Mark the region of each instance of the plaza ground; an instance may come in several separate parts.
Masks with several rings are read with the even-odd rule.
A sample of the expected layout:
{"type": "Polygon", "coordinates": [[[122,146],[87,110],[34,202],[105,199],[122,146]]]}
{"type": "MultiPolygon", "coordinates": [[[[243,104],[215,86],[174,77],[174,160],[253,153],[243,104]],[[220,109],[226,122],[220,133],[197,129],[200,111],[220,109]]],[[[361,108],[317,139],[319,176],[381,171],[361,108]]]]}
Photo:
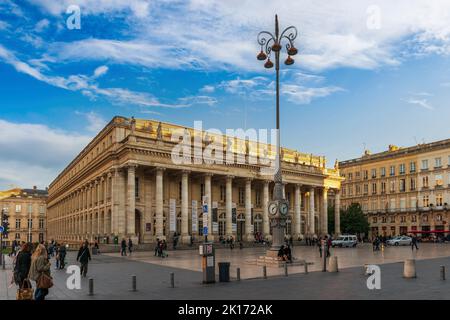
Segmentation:
{"type": "MultiPolygon", "coordinates": [[[[422,244],[418,252],[411,252],[410,247],[389,247],[379,252],[373,252],[369,244],[354,248],[339,248],[332,250],[332,255],[338,256],[340,271],[336,273],[320,272],[321,267],[317,247],[298,246],[294,248],[294,256],[301,258],[313,263],[308,274],[303,273],[303,267],[289,267],[289,277],[284,277],[282,268],[268,268],[268,279],[262,279],[262,267],[254,265],[251,261],[264,252],[264,248],[220,249],[216,250],[216,262],[226,261],[231,262],[231,283],[202,284],[201,262],[197,250],[169,251],[169,257],[164,259],[153,256],[153,252],[136,252],[130,257],[120,257],[117,253],[93,256],[93,260],[90,264],[88,277],[94,278],[94,296],[88,296],[88,279],[82,278],[82,290],[69,290],[66,286],[67,275],[65,271],[52,270],[56,285],[50,291],[48,299],[226,299],[410,299],[450,299],[450,280],[440,280],[439,267],[443,265],[450,269],[450,244],[422,244]],[[381,265],[381,290],[368,290],[362,266],[367,263],[381,265]],[[413,279],[402,278],[403,260],[414,257],[417,261],[417,278],[413,279]],[[136,275],[138,292],[131,292],[131,275],[136,275]],[[235,278],[237,267],[241,268],[242,280],[237,282],[235,278]],[[175,275],[175,288],[170,287],[170,275],[173,271],[175,275]]],[[[0,270],[0,299],[15,299],[16,286],[8,287],[11,271],[0,270]]],[[[75,252],[70,252],[67,259],[69,264],[75,264],[75,252]]]]}

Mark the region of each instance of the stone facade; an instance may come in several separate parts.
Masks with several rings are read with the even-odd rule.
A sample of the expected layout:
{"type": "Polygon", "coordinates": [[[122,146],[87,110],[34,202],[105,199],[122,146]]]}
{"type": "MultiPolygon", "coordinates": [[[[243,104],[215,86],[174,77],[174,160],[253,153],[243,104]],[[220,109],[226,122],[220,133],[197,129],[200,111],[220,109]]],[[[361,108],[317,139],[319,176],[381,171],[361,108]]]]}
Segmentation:
{"type": "Polygon", "coordinates": [[[46,190],[40,190],[35,187],[31,189],[15,189],[4,191],[0,191],[0,206],[9,216],[9,230],[8,237],[4,239],[4,245],[10,245],[15,239],[19,242],[40,242],[46,240],[47,218],[46,202],[48,194],[46,190]]]}
{"type": "Polygon", "coordinates": [[[388,151],[372,154],[368,152],[360,158],[339,162],[340,173],[345,179],[342,185],[342,208],[346,208],[352,203],[360,203],[369,220],[371,227],[371,237],[377,234],[391,236],[422,231],[418,236],[442,235],[449,234],[441,231],[449,230],[448,225],[450,217],[448,204],[450,203],[450,139],[441,141],[404,148],[399,148],[390,144],[388,151]],[[438,231],[430,234],[426,231],[438,231]]]}
{"type": "MultiPolygon", "coordinates": [[[[118,240],[129,237],[140,243],[150,243],[163,238],[170,239],[176,231],[183,243],[189,243],[192,236],[196,240],[203,239],[203,224],[202,203],[208,204],[208,240],[218,241],[220,237],[233,236],[236,240],[253,241],[256,231],[270,239],[267,203],[271,197],[273,182],[271,178],[261,174],[262,164],[231,164],[209,163],[175,164],[171,157],[171,152],[177,143],[172,140],[174,130],[188,130],[192,137],[199,134],[206,139],[202,144],[203,151],[208,146],[208,133],[201,132],[171,124],[154,121],[115,117],[59,175],[49,186],[48,213],[49,220],[48,231],[50,237],[71,243],[86,239],[112,243],[117,236],[118,240]]],[[[339,206],[339,192],[341,180],[338,170],[325,168],[325,158],[283,148],[282,155],[283,180],[285,184],[285,194],[290,202],[289,222],[287,233],[297,238],[307,235],[327,233],[326,215],[327,211],[327,194],[330,190],[339,206]]],[[[246,150],[233,149],[234,156],[246,158],[259,155],[246,150]]],[[[234,138],[218,136],[224,144],[234,138]]]]}

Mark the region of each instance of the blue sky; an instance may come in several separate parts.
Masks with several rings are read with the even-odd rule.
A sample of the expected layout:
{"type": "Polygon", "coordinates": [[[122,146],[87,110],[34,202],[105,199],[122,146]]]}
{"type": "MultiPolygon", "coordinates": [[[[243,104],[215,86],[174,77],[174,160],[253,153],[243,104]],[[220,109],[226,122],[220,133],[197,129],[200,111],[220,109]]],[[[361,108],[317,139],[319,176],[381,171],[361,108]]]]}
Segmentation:
{"type": "Polygon", "coordinates": [[[281,96],[282,145],[302,151],[326,156],[330,167],[336,158],[342,160],[360,156],[365,148],[375,152],[385,150],[389,144],[407,146],[450,137],[448,126],[450,91],[450,5],[448,1],[403,0],[395,1],[338,0],[334,1],[275,1],[262,5],[261,1],[167,0],[162,1],[138,0],[3,0],[0,5],[0,188],[47,186],[59,172],[114,115],[151,118],[193,127],[194,120],[202,120],[205,128],[272,128],[274,124],[274,70],[265,70],[256,57],[259,50],[255,36],[262,30],[273,30],[274,14],[278,12],[281,28],[294,24],[300,31],[295,45],[300,49],[293,67],[282,66],[281,96]],[[70,5],[77,5],[81,11],[81,29],[69,29],[66,22],[70,15],[65,12],[70,5]]]}

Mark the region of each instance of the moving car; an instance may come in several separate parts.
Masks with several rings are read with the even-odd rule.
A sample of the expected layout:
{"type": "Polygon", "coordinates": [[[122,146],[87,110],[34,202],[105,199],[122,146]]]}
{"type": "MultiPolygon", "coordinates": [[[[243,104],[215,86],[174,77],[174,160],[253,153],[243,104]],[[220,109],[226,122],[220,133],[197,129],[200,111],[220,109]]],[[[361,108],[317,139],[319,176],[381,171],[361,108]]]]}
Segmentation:
{"type": "Polygon", "coordinates": [[[332,241],[332,247],[356,247],[357,243],[357,239],[356,235],[341,235],[336,239],[332,241]]]}
{"type": "Polygon", "coordinates": [[[387,240],[387,244],[390,245],[398,246],[401,245],[411,245],[412,239],[411,237],[407,236],[400,236],[393,238],[394,239],[387,240]]]}

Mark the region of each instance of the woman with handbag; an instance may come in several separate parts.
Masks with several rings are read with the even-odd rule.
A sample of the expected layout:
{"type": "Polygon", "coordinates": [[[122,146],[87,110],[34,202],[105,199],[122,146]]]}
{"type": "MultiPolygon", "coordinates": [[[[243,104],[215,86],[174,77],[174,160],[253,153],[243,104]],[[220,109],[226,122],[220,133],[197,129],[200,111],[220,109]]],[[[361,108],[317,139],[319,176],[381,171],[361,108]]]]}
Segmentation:
{"type": "Polygon", "coordinates": [[[31,300],[33,297],[33,290],[30,282],[28,278],[28,274],[30,269],[31,263],[31,251],[30,247],[28,243],[24,243],[21,248],[21,249],[17,255],[15,262],[14,271],[14,280],[15,284],[19,286],[16,296],[17,300],[31,300]]]}
{"type": "Polygon", "coordinates": [[[39,244],[36,249],[32,256],[31,267],[30,266],[29,277],[30,279],[35,281],[36,283],[35,300],[45,300],[45,296],[48,295],[48,289],[52,287],[53,285],[52,279],[50,275],[51,264],[50,263],[47,256],[47,252],[45,246],[41,244],[39,244]]]}

